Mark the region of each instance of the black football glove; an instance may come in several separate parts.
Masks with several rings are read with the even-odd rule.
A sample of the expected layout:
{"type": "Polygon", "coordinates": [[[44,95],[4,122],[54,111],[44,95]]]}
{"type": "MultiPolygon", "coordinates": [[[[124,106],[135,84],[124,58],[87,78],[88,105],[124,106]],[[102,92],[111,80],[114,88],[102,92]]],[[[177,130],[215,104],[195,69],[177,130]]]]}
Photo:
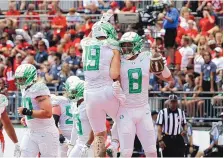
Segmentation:
{"type": "Polygon", "coordinates": [[[59,140],[61,144],[63,144],[65,140],[65,138],[61,133],[59,136],[59,140]]]}

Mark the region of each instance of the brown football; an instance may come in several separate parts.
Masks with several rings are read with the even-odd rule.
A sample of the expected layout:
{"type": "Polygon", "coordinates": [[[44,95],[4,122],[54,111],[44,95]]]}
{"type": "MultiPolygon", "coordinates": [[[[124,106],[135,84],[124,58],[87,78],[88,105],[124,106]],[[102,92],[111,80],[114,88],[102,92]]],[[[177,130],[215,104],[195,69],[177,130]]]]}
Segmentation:
{"type": "Polygon", "coordinates": [[[158,53],[154,53],[151,58],[150,61],[150,71],[156,74],[160,74],[164,69],[164,65],[162,55],[158,53]]]}

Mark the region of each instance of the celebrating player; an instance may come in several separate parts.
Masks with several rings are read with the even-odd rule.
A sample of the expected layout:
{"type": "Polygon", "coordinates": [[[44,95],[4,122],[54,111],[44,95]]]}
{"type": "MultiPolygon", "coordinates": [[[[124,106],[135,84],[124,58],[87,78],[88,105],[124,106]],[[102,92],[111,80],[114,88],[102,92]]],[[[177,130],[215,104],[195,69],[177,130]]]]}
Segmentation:
{"type": "Polygon", "coordinates": [[[168,81],[172,81],[171,73],[167,67],[163,65],[163,60],[161,56],[158,61],[152,59],[150,51],[141,52],[143,44],[142,38],[138,34],[134,32],[127,32],[122,36],[120,40],[121,50],[121,72],[120,77],[122,88],[126,97],[126,101],[124,102],[124,106],[120,106],[119,111],[117,117],[117,124],[120,144],[121,152],[121,157],[131,157],[132,155],[134,143],[136,133],[143,147],[146,157],[157,157],[156,147],[155,134],[152,121],[150,107],[148,103],[148,85],[150,73],[150,70],[161,74],[157,76],[162,79],[168,81]]]}
{"type": "MultiPolygon", "coordinates": [[[[106,114],[108,114],[111,118],[115,120],[116,116],[119,106],[119,101],[122,102],[126,97],[123,95],[118,81],[113,83],[113,81],[117,80],[120,74],[120,62],[119,43],[115,39],[117,38],[116,31],[113,26],[109,23],[104,21],[99,21],[93,25],[92,30],[92,38],[89,37],[82,40],[81,45],[83,49],[83,58],[85,82],[85,93],[84,97],[86,104],[86,108],[88,117],[92,128],[94,132],[94,156],[99,157],[105,157],[106,152],[105,147],[105,139],[106,129],[105,125],[106,119],[106,114]]],[[[117,129],[112,128],[112,143],[116,144],[114,148],[118,148],[119,144],[117,143],[118,139],[117,133],[117,129]]]]}
{"type": "MultiPolygon", "coordinates": [[[[20,146],[19,146],[17,137],[15,131],[11,122],[6,111],[6,106],[8,106],[8,100],[6,96],[2,94],[0,94],[0,116],[2,124],[5,130],[9,137],[15,144],[14,156],[16,157],[20,157],[21,152],[20,150],[20,146]]],[[[2,157],[4,152],[4,138],[2,134],[3,139],[1,139],[1,144],[0,157],[2,157]]]]}
{"type": "Polygon", "coordinates": [[[63,96],[61,96],[51,95],[51,102],[53,107],[52,110],[53,116],[55,120],[55,123],[59,130],[60,137],[59,138],[60,144],[60,148],[59,153],[60,157],[66,157],[67,155],[68,146],[67,145],[65,141],[69,139],[70,141],[73,122],[72,114],[71,109],[71,104],[70,100],[63,96]]]}
{"type": "Polygon", "coordinates": [[[55,125],[55,122],[52,116],[52,108],[50,96],[50,92],[47,86],[43,83],[37,81],[37,73],[36,69],[33,65],[29,64],[21,64],[16,70],[15,75],[16,83],[21,90],[22,94],[22,107],[18,107],[18,113],[25,116],[25,121],[29,130],[24,135],[21,144],[21,157],[36,157],[40,153],[44,157],[58,157],[59,139],[59,133],[55,125]]]}
{"type": "Polygon", "coordinates": [[[66,80],[65,84],[65,88],[69,99],[75,102],[77,107],[73,107],[74,112],[73,117],[74,115],[74,125],[72,131],[71,141],[74,146],[74,140],[76,140],[76,143],[70,153],[68,153],[68,157],[86,157],[90,156],[91,157],[93,156],[93,152],[92,147],[91,145],[94,139],[94,137],[93,132],[88,119],[86,111],[86,107],[83,96],[84,90],[84,81],[80,80],[77,76],[71,76],[66,80]],[[78,135],[77,140],[76,139],[76,135],[78,135]]]}

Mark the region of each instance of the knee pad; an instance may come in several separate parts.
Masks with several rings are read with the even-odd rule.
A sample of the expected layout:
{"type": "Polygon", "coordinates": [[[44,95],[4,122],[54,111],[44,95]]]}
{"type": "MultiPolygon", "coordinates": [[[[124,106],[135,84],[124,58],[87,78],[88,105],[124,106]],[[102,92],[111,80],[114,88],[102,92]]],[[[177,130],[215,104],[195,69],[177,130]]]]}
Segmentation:
{"type": "Polygon", "coordinates": [[[94,156],[97,157],[105,157],[106,155],[105,140],[104,136],[95,136],[94,145],[94,156]]]}
{"type": "Polygon", "coordinates": [[[133,152],[133,149],[124,149],[122,150],[121,151],[121,156],[119,157],[131,157],[133,152]]]}

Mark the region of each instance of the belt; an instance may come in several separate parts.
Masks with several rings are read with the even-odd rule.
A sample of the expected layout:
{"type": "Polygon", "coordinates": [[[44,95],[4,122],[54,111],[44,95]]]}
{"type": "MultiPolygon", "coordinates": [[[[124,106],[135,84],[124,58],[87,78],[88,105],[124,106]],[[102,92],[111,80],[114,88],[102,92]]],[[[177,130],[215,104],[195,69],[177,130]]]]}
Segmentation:
{"type": "Polygon", "coordinates": [[[164,137],[168,137],[172,139],[175,139],[181,136],[180,134],[176,135],[172,135],[164,134],[164,137]]]}

